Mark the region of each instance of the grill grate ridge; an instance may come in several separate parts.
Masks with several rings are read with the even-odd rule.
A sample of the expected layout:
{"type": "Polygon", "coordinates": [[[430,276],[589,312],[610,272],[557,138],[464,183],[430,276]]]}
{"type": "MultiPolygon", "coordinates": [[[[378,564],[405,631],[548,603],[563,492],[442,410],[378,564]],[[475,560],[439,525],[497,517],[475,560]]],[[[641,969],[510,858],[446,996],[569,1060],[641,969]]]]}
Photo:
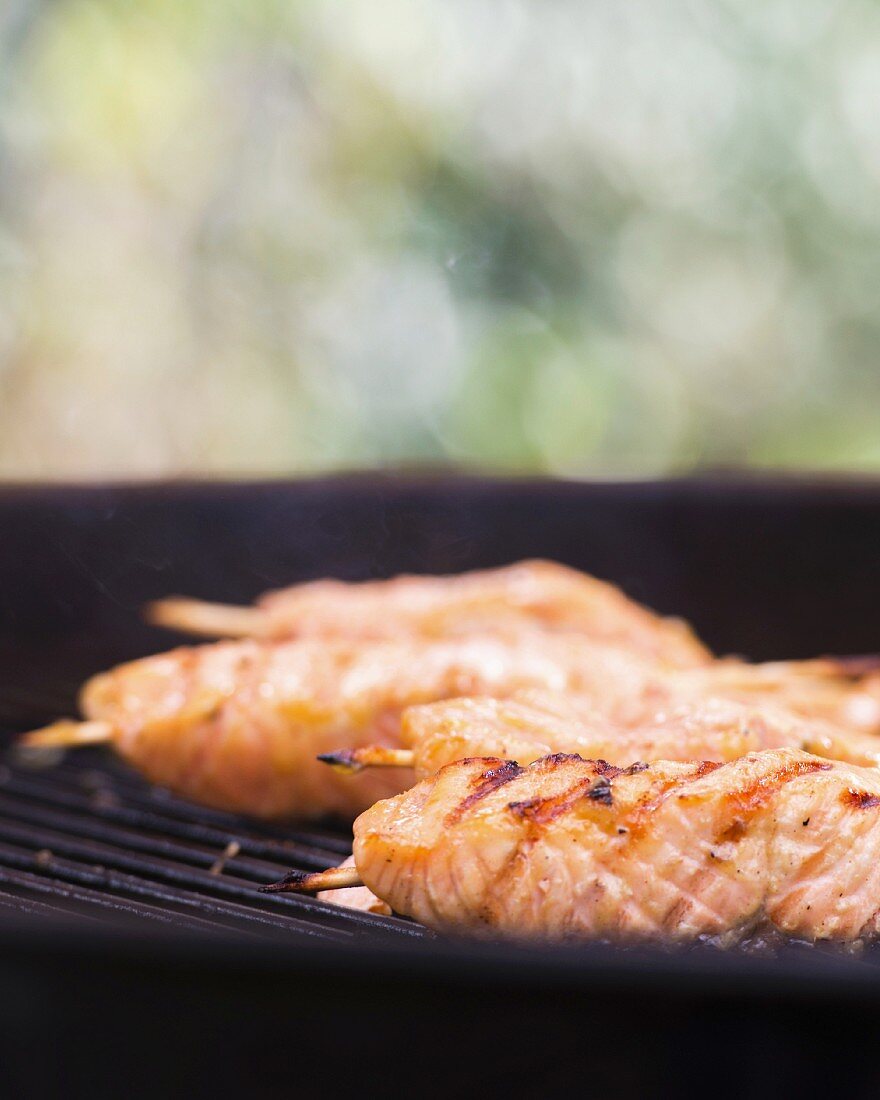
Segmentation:
{"type": "MultiPolygon", "coordinates": [[[[431,934],[410,921],[331,906],[310,897],[258,893],[256,885],[275,880],[290,869],[319,870],[350,854],[350,839],[344,829],[331,827],[291,828],[257,822],[194,805],[149,785],[104,749],[69,756],[54,765],[35,769],[8,751],[0,768],[0,909],[36,918],[67,914],[71,919],[104,922],[159,922],[201,935],[288,938],[350,942],[356,937],[421,939],[431,934]],[[230,843],[238,848],[226,857],[230,843]]],[[[0,715],[15,708],[19,699],[4,693],[0,698],[0,715]]]]}

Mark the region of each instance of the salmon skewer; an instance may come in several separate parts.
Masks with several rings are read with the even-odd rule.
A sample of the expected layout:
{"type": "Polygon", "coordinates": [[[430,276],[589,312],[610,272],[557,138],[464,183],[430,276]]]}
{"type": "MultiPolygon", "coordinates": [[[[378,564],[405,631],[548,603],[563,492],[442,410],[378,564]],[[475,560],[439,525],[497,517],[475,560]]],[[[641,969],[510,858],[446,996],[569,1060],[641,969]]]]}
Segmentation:
{"type": "Polygon", "coordinates": [[[756,752],[726,764],[660,761],[623,769],[571,755],[547,756],[525,767],[493,758],[463,760],[449,765],[411,789],[366,810],[354,824],[354,867],[326,875],[294,872],[268,890],[314,891],[330,887],[364,885],[393,909],[439,931],[495,937],[568,939],[661,937],[676,941],[711,935],[728,945],[763,924],[799,938],[841,940],[876,939],[880,920],[880,772],[823,759],[791,748],[756,752]]]}
{"type": "MultiPolygon", "coordinates": [[[[713,694],[712,668],[666,673],[647,657],[570,634],[528,631],[503,636],[363,642],[312,639],[282,643],[230,642],[179,650],[127,664],[89,680],[80,699],[86,723],[61,722],[25,737],[24,745],[60,747],[108,742],[151,780],[207,805],[268,818],[314,817],[329,814],[350,818],[377,799],[405,788],[413,777],[403,772],[363,775],[350,783],[317,764],[316,754],[376,744],[395,749],[402,747],[400,728],[403,711],[412,705],[471,695],[505,697],[525,688],[586,695],[593,708],[624,726],[644,722],[657,712],[713,694]]],[[[760,682],[752,694],[755,706],[767,691],[760,682]]],[[[762,666],[752,666],[759,682],[766,676],[762,666]]],[[[738,673],[737,693],[748,673],[738,673]]],[[[774,701],[780,694],[774,685],[768,693],[774,701]]]]}
{"type": "Polygon", "coordinates": [[[682,690],[690,680],[693,691],[706,691],[705,679],[719,692],[746,702],[771,696],[809,716],[822,716],[861,729],[880,729],[880,658],[823,658],[807,661],[776,661],[757,666],[733,658],[717,662],[681,619],[662,618],[628,598],[615,586],[552,561],[522,561],[517,564],[449,576],[397,576],[392,580],[355,583],[316,580],[265,594],[251,608],[173,597],[151,604],[148,613],[154,623],[208,637],[303,638],[398,640],[402,637],[433,639],[478,634],[514,635],[529,627],[565,632],[629,649],[671,670],[682,669],[682,690]]]}
{"type": "Polygon", "coordinates": [[[356,774],[369,767],[412,767],[418,779],[425,778],[451,762],[468,757],[498,757],[526,764],[553,753],[577,754],[586,759],[605,759],[619,766],[656,759],[729,761],[761,749],[789,747],[867,767],[880,767],[880,739],[872,735],[844,730],[820,721],[810,722],[784,709],[765,706],[759,709],[718,697],[686,702],[667,710],[646,710],[627,725],[593,709],[590,700],[531,690],[506,699],[483,697],[453,699],[409,708],[402,716],[400,739],[405,747],[365,746],[323,754],[318,758],[343,773],[356,774]]]}
{"type": "Polygon", "coordinates": [[[398,640],[402,637],[433,639],[490,633],[504,635],[521,633],[527,627],[578,634],[590,640],[628,648],[674,673],[680,669],[676,692],[695,695],[716,694],[746,702],[775,701],[809,717],[820,717],[854,728],[880,732],[880,658],[822,658],[813,660],[772,662],[757,666],[735,659],[716,660],[681,620],[660,617],[626,597],[617,587],[561,565],[544,561],[525,561],[511,566],[450,576],[401,576],[390,580],[350,583],[328,580],[305,583],[264,595],[253,607],[236,607],[174,597],[151,604],[148,614],[154,623],[206,636],[251,636],[262,639],[303,638],[398,640]]]}
{"type": "Polygon", "coordinates": [[[239,607],[174,597],[151,604],[147,616],[156,624],[208,637],[251,636],[264,639],[304,637],[380,639],[398,639],[402,636],[433,638],[522,630],[524,626],[581,634],[593,640],[628,647],[673,667],[692,667],[708,662],[712,656],[681,619],[663,618],[626,597],[618,587],[550,561],[525,561],[505,567],[450,576],[399,576],[393,579],[354,583],[326,580],[304,583],[263,595],[253,607],[239,607]]]}
{"type": "Polygon", "coordinates": [[[263,639],[299,637],[337,639],[398,640],[402,637],[434,639],[484,633],[519,634],[527,627],[578,634],[590,640],[625,647],[671,671],[681,670],[675,692],[694,695],[717,694],[747,702],[777,702],[811,718],[820,717],[853,728],[880,732],[880,658],[823,658],[806,661],[772,662],[758,666],[734,659],[716,661],[683,621],[658,616],[625,596],[618,588],[570,568],[548,561],[526,561],[505,567],[450,576],[401,576],[390,580],[350,583],[328,580],[305,583],[264,595],[253,607],[238,607],[172,597],[150,605],[148,615],[157,624],[209,636],[251,636],[263,639]]]}
{"type": "Polygon", "coordinates": [[[349,819],[372,803],[413,783],[411,771],[371,772],[348,781],[317,762],[316,755],[339,747],[375,744],[399,748],[401,714],[410,705],[470,694],[508,695],[526,687],[597,694],[613,683],[621,693],[640,690],[654,666],[630,654],[569,636],[530,633],[516,638],[470,637],[455,640],[358,643],[314,640],[272,644],[244,641],[181,649],[129,663],[89,680],[80,696],[84,723],[64,721],[24,736],[23,745],[35,748],[108,742],[150,780],[206,805],[271,819],[307,818],[331,814],[349,819]]]}
{"type": "MultiPolygon", "coordinates": [[[[368,746],[319,755],[319,759],[343,774],[356,774],[367,768],[412,768],[418,780],[424,779],[456,760],[478,757],[500,757],[525,765],[552,754],[576,754],[586,759],[603,759],[620,766],[660,759],[676,761],[705,760],[724,763],[761,749],[793,747],[824,757],[872,767],[880,766],[880,740],[873,735],[841,730],[822,722],[809,722],[781,708],[765,707],[759,709],[716,697],[681,704],[659,713],[647,700],[641,713],[632,712],[629,726],[593,709],[590,700],[530,690],[502,700],[485,697],[456,699],[408,708],[401,721],[401,739],[406,748],[368,746]]],[[[383,902],[364,887],[319,894],[324,901],[343,906],[384,913],[383,902]]]]}

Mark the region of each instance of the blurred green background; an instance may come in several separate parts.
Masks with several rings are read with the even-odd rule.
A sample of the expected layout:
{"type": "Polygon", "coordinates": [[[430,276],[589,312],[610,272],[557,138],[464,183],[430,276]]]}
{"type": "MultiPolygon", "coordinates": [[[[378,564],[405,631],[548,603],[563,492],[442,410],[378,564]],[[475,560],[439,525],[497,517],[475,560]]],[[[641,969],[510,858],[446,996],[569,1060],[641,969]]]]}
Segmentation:
{"type": "Polygon", "coordinates": [[[650,475],[725,465],[878,470],[880,456],[880,6],[867,0],[727,0],[608,3],[589,0],[391,0],[359,3],[252,0],[1,0],[0,5],[0,476],[14,477],[150,476],[199,472],[259,474],[437,462],[593,476],[650,475]]]}

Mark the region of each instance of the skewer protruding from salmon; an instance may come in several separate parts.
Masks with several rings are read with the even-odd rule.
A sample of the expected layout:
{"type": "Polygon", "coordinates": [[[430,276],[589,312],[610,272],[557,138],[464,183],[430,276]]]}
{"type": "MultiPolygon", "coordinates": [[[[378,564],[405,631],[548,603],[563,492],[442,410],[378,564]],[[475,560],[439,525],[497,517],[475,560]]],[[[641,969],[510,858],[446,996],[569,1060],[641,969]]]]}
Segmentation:
{"type": "MultiPolygon", "coordinates": [[[[374,805],[354,822],[357,879],[349,871],[346,886],[361,882],[393,909],[439,931],[520,938],[663,938],[678,940],[710,935],[731,943],[763,921],[787,934],[808,939],[875,939],[880,931],[880,773],[789,749],[756,752],[726,764],[659,761],[623,769],[571,755],[551,755],[526,766],[491,758],[462,760],[447,766],[404,793],[374,805]]],[[[294,874],[274,888],[313,891],[326,885],[323,876],[294,874]]]]}
{"type": "Polygon", "coordinates": [[[392,909],[367,888],[359,883],[359,877],[355,866],[354,857],[350,856],[340,866],[338,870],[348,872],[356,884],[346,887],[344,878],[340,886],[330,886],[326,889],[317,892],[318,899],[339,907],[383,915],[392,915],[392,909]]]}
{"type": "Polygon", "coordinates": [[[411,766],[420,780],[456,760],[469,757],[495,756],[525,764],[554,753],[578,754],[586,759],[605,759],[619,766],[655,759],[729,761],[751,752],[771,748],[797,748],[824,757],[870,767],[880,766],[880,739],[873,735],[846,731],[820,721],[810,722],[781,708],[748,706],[737,702],[711,697],[637,715],[629,724],[612,719],[593,708],[590,700],[531,690],[506,699],[483,697],[453,699],[410,708],[403,713],[401,734],[404,750],[371,745],[322,755],[321,760],[342,771],[358,772],[366,767],[411,766]]]}
{"type": "Polygon", "coordinates": [[[671,667],[698,667],[712,656],[682,620],[661,617],[628,598],[618,587],[550,561],[525,561],[504,567],[449,576],[399,576],[393,579],[355,583],[327,580],[304,583],[262,596],[253,607],[236,607],[180,598],[163,599],[149,606],[149,617],[157,624],[205,636],[251,636],[267,639],[303,637],[379,639],[459,637],[466,634],[501,633],[530,626],[582,635],[590,639],[628,647],[671,667]]]}
{"type": "MultiPolygon", "coordinates": [[[[377,642],[307,640],[282,643],[237,642],[182,649],[130,663],[92,679],[81,694],[85,723],[62,722],[28,736],[24,744],[65,746],[107,741],[151,780],[208,805],[268,818],[314,817],[329,814],[352,817],[378,798],[402,789],[410,778],[404,770],[347,780],[320,766],[314,758],[321,753],[373,744],[399,749],[401,714],[408,706],[469,695],[505,697],[525,688],[586,695],[593,708],[625,727],[652,720],[658,710],[670,710],[713,693],[712,668],[663,674],[651,658],[574,635],[528,630],[507,635],[377,642]]],[[[759,685],[751,694],[756,708],[763,696],[763,666],[752,666],[759,685]]],[[[773,701],[780,696],[774,683],[767,693],[773,701]]],[[[801,674],[797,682],[811,684],[811,678],[801,674]]]]}
{"type": "Polygon", "coordinates": [[[810,718],[823,718],[850,728],[880,733],[880,658],[825,658],[752,665],[736,658],[716,661],[682,621],[660,617],[626,597],[619,588],[551,561],[525,561],[506,567],[451,576],[401,576],[388,580],[353,583],[327,580],[305,583],[265,595],[253,607],[237,607],[171,597],[151,605],[150,618],[159,624],[209,636],[251,636],[263,639],[291,638],[380,640],[461,638],[473,634],[517,635],[528,629],[571,634],[626,649],[655,663],[657,670],[671,673],[666,695],[697,697],[712,694],[756,704],[768,702],[786,706],[810,718]]]}
{"type": "Polygon", "coordinates": [[[80,699],[86,723],[63,722],[25,736],[24,746],[60,746],[107,741],[150,780],[206,805],[267,818],[284,819],[336,815],[350,819],[373,802],[412,783],[412,774],[405,769],[345,779],[318,763],[315,756],[341,746],[380,745],[399,748],[401,712],[410,705],[470,694],[508,695],[525,687],[596,694],[612,682],[621,692],[637,691],[654,666],[634,656],[567,635],[530,634],[513,638],[471,637],[450,640],[361,643],[317,640],[270,644],[246,641],[187,648],[125,664],[87,682],[80,699]]]}

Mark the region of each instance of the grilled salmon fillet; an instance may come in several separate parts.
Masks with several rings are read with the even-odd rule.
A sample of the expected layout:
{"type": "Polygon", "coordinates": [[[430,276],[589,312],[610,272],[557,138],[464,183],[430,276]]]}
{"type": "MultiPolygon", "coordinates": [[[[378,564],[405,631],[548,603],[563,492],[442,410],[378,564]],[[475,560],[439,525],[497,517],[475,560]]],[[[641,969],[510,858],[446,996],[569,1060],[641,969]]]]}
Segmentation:
{"type": "MultiPolygon", "coordinates": [[[[651,669],[633,655],[566,635],[528,635],[515,638],[469,637],[455,640],[360,643],[311,640],[275,644],[244,641],[184,648],[129,663],[89,680],[81,694],[81,708],[87,719],[103,728],[116,750],[151,780],[206,805],[267,818],[284,819],[332,814],[350,819],[369,804],[412,783],[413,774],[404,770],[345,778],[316,762],[316,755],[338,747],[370,744],[399,745],[401,712],[409,705],[469,694],[505,695],[528,687],[596,693],[609,681],[636,689],[651,669]]],[[[52,728],[30,735],[32,743],[52,742],[52,728]]],[[[65,743],[65,726],[55,743],[65,743]]]]}
{"type": "MultiPolygon", "coordinates": [[[[550,633],[530,628],[500,635],[370,642],[318,639],[273,643],[249,640],[186,648],[132,662],[90,680],[80,697],[87,724],[61,723],[28,736],[25,743],[64,745],[106,740],[150,779],[207,805],[269,818],[313,817],[329,814],[350,818],[377,799],[403,788],[412,777],[404,771],[344,778],[317,764],[315,756],[343,747],[351,749],[374,744],[399,747],[401,714],[408,706],[471,695],[507,696],[526,688],[587,696],[592,708],[618,724],[631,726],[712,692],[712,669],[664,672],[651,657],[569,633],[550,633]]],[[[750,693],[756,705],[764,690],[760,687],[750,693]]],[[[762,666],[753,666],[759,681],[766,676],[762,666]]],[[[798,675],[798,682],[812,683],[810,676],[798,675]]],[[[774,685],[769,698],[780,698],[774,685]]],[[[737,693],[745,674],[737,676],[737,693]]]]}
{"type": "Polygon", "coordinates": [[[589,699],[531,690],[506,699],[483,697],[453,699],[409,708],[403,714],[400,737],[404,745],[413,749],[416,775],[422,779],[459,758],[493,756],[525,764],[554,753],[574,753],[588,759],[602,758],[618,765],[661,759],[677,761],[699,760],[728,761],[760,749],[790,747],[864,766],[880,766],[880,738],[870,734],[846,731],[820,721],[811,722],[779,707],[755,707],[717,697],[680,703],[668,709],[647,708],[641,713],[632,713],[629,724],[594,710],[589,699]]]}
{"type": "Polygon", "coordinates": [[[596,641],[625,646],[672,667],[693,667],[709,661],[712,656],[682,620],[663,618],[628,598],[619,588],[571,568],[550,561],[524,561],[507,567],[448,576],[399,576],[393,579],[354,583],[324,580],[300,584],[264,595],[253,608],[237,608],[177,598],[160,601],[150,608],[151,619],[159,624],[211,636],[244,634],[262,638],[312,637],[354,639],[435,638],[517,630],[530,625],[548,630],[577,633],[596,641]]]}
{"type": "Polygon", "coordinates": [[[761,921],[801,938],[844,940],[877,937],[880,908],[880,771],[822,759],[796,749],[776,749],[752,753],[726,764],[660,761],[623,769],[571,755],[550,755],[525,767],[490,757],[453,762],[406,792],[376,804],[355,821],[354,858],[363,883],[395,910],[440,931],[522,938],[664,938],[679,940],[705,935],[726,937],[730,943],[761,921]]]}
{"type": "MultiPolygon", "coordinates": [[[[263,639],[298,638],[375,641],[434,640],[488,634],[504,637],[528,630],[571,634],[628,651],[654,664],[656,671],[670,674],[662,690],[667,701],[716,695],[756,704],[766,702],[783,705],[810,718],[820,717],[849,728],[880,732],[880,658],[834,658],[753,665],[738,659],[713,660],[709,652],[682,621],[660,617],[626,597],[620,588],[551,561],[525,561],[505,567],[450,576],[400,576],[390,580],[351,583],[329,580],[310,582],[266,594],[253,607],[233,607],[171,597],[152,605],[150,616],[157,623],[210,636],[250,636],[263,639]]],[[[604,710],[631,698],[612,682],[601,705],[604,710]]]]}

